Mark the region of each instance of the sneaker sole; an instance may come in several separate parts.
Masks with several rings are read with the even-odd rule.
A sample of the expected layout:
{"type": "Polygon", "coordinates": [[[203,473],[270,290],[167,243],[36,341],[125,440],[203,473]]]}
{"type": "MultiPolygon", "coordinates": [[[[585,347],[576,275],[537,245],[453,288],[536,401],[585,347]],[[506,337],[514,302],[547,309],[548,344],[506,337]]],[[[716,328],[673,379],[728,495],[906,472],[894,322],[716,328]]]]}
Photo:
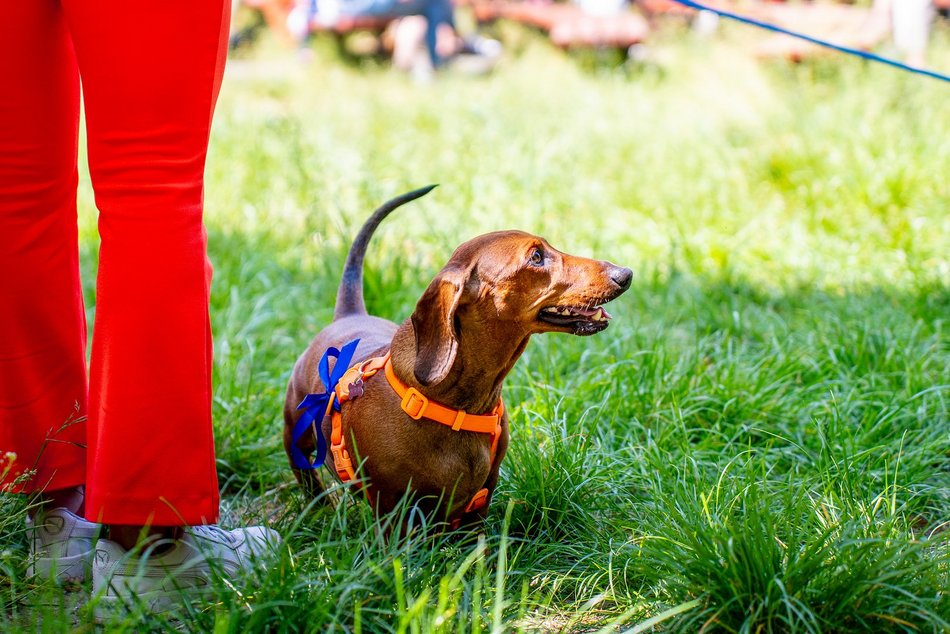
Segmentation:
{"type": "Polygon", "coordinates": [[[195,586],[185,586],[178,590],[157,589],[132,591],[136,584],[141,582],[141,578],[130,577],[130,583],[126,584],[123,577],[112,577],[112,582],[107,590],[101,594],[95,594],[94,616],[97,623],[107,622],[112,618],[126,615],[138,609],[147,614],[155,614],[166,613],[182,606],[187,602],[211,590],[210,586],[205,585],[195,586]],[[128,592],[116,591],[116,586],[129,589],[128,592]]]}
{"type": "Polygon", "coordinates": [[[93,609],[95,621],[100,624],[106,623],[115,618],[125,616],[138,607],[146,614],[164,613],[180,603],[164,592],[157,591],[136,595],[134,601],[127,597],[111,594],[99,596],[93,609]]]}
{"type": "Polygon", "coordinates": [[[58,583],[81,583],[90,575],[92,558],[94,550],[77,555],[54,558],[34,557],[27,569],[27,577],[44,580],[53,578],[58,583]]]}

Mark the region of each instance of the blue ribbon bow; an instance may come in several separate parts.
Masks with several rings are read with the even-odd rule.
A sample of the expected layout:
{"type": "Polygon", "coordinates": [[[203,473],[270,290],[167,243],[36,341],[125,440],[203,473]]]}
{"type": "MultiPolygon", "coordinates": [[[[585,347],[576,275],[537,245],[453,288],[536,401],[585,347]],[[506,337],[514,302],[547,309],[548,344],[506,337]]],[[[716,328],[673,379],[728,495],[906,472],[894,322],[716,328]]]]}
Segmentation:
{"type": "MultiPolygon", "coordinates": [[[[321,359],[318,367],[320,379],[327,390],[323,393],[313,393],[306,395],[296,409],[304,410],[294,427],[292,432],[291,455],[295,468],[309,470],[318,468],[324,464],[327,450],[327,442],[320,428],[315,428],[317,447],[316,456],[312,463],[298,446],[298,442],[303,435],[314,423],[319,415],[321,422],[323,416],[327,411],[328,404],[334,396],[335,387],[349,368],[359,340],[358,338],[346,344],[339,350],[333,347],[328,348],[321,359]],[[329,369],[330,357],[337,358],[332,373],[329,369]]],[[[339,402],[334,401],[333,407],[336,411],[340,410],[339,402]]]]}

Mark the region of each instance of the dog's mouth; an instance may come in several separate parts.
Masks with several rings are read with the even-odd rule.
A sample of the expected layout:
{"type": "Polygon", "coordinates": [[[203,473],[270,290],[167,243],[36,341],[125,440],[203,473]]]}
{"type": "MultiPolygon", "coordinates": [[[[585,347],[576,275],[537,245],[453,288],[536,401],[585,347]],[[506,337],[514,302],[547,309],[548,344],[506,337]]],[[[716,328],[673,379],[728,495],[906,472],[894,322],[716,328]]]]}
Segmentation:
{"type": "Polygon", "coordinates": [[[538,320],[561,328],[567,328],[572,334],[584,336],[591,335],[606,329],[611,316],[602,306],[588,307],[564,306],[554,306],[541,309],[538,315],[538,320]]]}

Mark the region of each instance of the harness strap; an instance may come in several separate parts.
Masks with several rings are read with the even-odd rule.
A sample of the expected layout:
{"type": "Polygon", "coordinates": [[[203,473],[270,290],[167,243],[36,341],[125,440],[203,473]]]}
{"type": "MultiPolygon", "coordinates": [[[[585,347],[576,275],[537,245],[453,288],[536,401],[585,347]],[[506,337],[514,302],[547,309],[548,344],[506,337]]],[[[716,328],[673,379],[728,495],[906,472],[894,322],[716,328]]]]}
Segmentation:
{"type": "MultiPolygon", "coordinates": [[[[376,374],[389,360],[389,353],[383,357],[375,357],[353,366],[342,376],[335,388],[335,399],[340,404],[358,396],[354,390],[362,390],[363,381],[376,374]]],[[[338,407],[328,410],[331,414],[331,432],[330,447],[334,460],[334,466],[341,481],[346,482],[356,480],[356,473],[350,454],[346,448],[346,444],[342,429],[342,417],[338,407]]]]}
{"type": "Polygon", "coordinates": [[[402,383],[396,376],[390,359],[386,360],[385,367],[386,376],[390,385],[396,393],[402,399],[401,406],[405,413],[415,420],[425,418],[449,426],[455,431],[463,430],[480,433],[495,434],[500,432],[500,423],[504,408],[503,401],[500,400],[490,415],[471,415],[462,410],[450,408],[430,400],[417,390],[402,383]]]}
{"type": "MultiPolygon", "coordinates": [[[[340,379],[335,387],[333,397],[326,411],[331,414],[331,427],[330,450],[333,456],[335,469],[340,480],[345,483],[357,480],[356,470],[346,444],[339,405],[362,394],[363,382],[383,368],[390,387],[402,398],[401,405],[404,412],[415,420],[425,418],[450,427],[455,431],[464,431],[491,434],[490,461],[494,463],[501,434],[501,422],[505,407],[501,398],[490,415],[471,415],[462,410],[456,410],[430,400],[417,390],[402,383],[395,375],[391,361],[391,353],[384,356],[372,358],[350,368],[340,379]]],[[[466,514],[486,507],[489,491],[483,487],[473,497],[465,508],[466,514]]],[[[456,529],[459,523],[457,519],[452,525],[456,529]]]]}

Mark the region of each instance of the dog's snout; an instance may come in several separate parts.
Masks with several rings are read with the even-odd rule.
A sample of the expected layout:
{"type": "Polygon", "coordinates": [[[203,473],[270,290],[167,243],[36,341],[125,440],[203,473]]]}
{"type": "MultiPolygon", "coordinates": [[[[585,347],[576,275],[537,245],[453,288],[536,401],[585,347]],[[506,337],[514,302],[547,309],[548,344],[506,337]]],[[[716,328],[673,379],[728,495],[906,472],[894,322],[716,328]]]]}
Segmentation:
{"type": "Polygon", "coordinates": [[[622,290],[628,289],[631,283],[633,274],[631,269],[623,267],[614,267],[609,274],[611,280],[622,290]]]}

